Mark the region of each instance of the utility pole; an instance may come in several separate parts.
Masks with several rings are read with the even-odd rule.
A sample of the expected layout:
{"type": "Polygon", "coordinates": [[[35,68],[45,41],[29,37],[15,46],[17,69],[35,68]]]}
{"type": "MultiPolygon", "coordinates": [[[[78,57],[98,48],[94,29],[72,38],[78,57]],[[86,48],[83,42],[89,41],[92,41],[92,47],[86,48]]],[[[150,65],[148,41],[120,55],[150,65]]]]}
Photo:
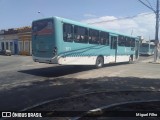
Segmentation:
{"type": "Polygon", "coordinates": [[[150,9],[154,12],[156,16],[156,20],[155,33],[155,44],[154,57],[154,62],[158,62],[156,61],[160,58],[157,57],[159,57],[158,53],[159,45],[159,40],[158,36],[159,30],[159,0],[157,0],[156,10],[152,8],[152,6],[148,0],[146,0],[149,5],[148,5],[141,0],[138,1],[140,2],[144,5],[150,9]]]}
{"type": "Polygon", "coordinates": [[[155,49],[154,53],[155,51],[154,56],[154,62],[158,62],[157,61],[159,58],[158,59],[159,55],[158,56],[159,52],[158,53],[159,46],[159,40],[158,36],[159,30],[159,0],[157,0],[156,14],[155,12],[156,16],[156,27],[155,40],[155,49]]]}

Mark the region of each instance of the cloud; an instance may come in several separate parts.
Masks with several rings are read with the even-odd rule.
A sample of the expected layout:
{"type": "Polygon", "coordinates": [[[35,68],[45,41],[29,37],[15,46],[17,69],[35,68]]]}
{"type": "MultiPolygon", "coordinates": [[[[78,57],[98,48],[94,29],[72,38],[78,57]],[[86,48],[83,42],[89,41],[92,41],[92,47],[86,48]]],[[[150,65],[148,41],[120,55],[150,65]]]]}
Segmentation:
{"type": "Polygon", "coordinates": [[[103,28],[115,31],[122,33],[124,33],[130,35],[131,35],[131,32],[133,36],[144,36],[145,39],[149,39],[149,37],[153,39],[154,39],[155,33],[155,14],[149,13],[140,13],[142,14],[138,14],[136,17],[128,19],[118,18],[114,16],[106,16],[94,18],[87,19],[80,21],[86,23],[103,28]]]}

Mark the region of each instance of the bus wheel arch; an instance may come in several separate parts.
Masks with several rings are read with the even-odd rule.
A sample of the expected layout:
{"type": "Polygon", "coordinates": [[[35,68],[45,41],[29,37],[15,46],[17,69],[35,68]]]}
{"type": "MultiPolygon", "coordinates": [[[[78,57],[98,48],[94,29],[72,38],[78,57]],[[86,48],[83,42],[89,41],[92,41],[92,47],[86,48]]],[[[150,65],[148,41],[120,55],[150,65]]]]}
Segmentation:
{"type": "Polygon", "coordinates": [[[104,63],[104,57],[101,55],[99,55],[96,60],[96,68],[99,68],[103,67],[104,63]]]}

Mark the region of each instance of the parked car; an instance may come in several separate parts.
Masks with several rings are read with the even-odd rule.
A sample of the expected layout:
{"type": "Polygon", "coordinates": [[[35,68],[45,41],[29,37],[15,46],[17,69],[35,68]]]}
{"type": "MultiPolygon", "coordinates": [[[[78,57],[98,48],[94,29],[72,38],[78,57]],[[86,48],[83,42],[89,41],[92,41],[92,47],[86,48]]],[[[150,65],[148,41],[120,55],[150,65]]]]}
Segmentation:
{"type": "Polygon", "coordinates": [[[10,50],[0,50],[0,55],[4,55],[11,56],[11,54],[12,54],[10,50]]]}
{"type": "Polygon", "coordinates": [[[0,49],[0,55],[4,55],[5,53],[5,51],[0,49]]]}

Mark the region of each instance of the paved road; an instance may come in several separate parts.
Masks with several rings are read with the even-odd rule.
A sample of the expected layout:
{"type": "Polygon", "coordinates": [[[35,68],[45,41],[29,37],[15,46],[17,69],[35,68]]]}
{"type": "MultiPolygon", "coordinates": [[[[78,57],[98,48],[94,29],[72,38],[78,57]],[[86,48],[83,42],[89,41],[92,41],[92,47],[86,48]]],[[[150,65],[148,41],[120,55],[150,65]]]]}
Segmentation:
{"type": "Polygon", "coordinates": [[[31,56],[0,56],[0,111],[9,110],[20,110],[25,108],[39,103],[48,100],[64,96],[68,96],[73,95],[79,93],[83,93],[87,91],[91,91],[103,89],[107,89],[108,91],[131,90],[156,90],[156,91],[160,90],[160,68],[159,70],[160,64],[154,64],[146,62],[140,62],[136,64],[119,64],[107,65],[103,68],[99,69],[95,69],[92,67],[58,66],[57,65],[45,64],[33,63],[31,56]]]}

